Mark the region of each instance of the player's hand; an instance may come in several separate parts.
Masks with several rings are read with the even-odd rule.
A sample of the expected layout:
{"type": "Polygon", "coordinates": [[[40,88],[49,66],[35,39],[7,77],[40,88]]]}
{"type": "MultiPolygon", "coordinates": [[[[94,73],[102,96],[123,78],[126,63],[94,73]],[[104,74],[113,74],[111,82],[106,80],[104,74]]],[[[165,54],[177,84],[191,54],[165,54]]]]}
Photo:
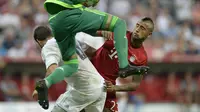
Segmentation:
{"type": "Polygon", "coordinates": [[[113,40],[113,33],[109,31],[101,31],[102,36],[107,40],[113,40]]]}
{"type": "Polygon", "coordinates": [[[38,93],[35,89],[32,94],[33,99],[37,101],[38,99],[38,93]]]}
{"type": "Polygon", "coordinates": [[[114,92],[115,90],[115,85],[113,85],[111,81],[109,81],[105,80],[105,85],[104,89],[108,92],[114,92]]]}
{"type": "Polygon", "coordinates": [[[108,31],[104,31],[100,30],[96,32],[98,36],[100,36],[104,37],[105,40],[113,40],[113,32],[108,31]]]}

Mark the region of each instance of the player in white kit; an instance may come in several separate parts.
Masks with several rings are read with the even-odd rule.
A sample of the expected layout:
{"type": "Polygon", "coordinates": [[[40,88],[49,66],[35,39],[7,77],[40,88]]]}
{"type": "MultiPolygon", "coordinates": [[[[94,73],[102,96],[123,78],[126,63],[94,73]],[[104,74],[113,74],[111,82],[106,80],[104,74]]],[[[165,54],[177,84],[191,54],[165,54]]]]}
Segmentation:
{"type": "MultiPolygon", "coordinates": [[[[52,112],[79,112],[83,109],[87,112],[102,112],[103,110],[106,97],[106,92],[103,91],[104,84],[104,80],[103,78],[97,71],[84,52],[87,48],[85,44],[80,42],[83,38],[80,36],[88,36],[85,34],[79,34],[79,35],[75,37],[79,40],[76,41],[76,52],[78,55],[78,59],[79,63],[78,72],[73,74],[74,75],[65,78],[65,79],[68,84],[68,89],[65,93],[61,94],[57,101],[56,100],[56,104],[53,109],[52,112]]],[[[63,63],[61,54],[55,39],[51,36],[51,30],[46,26],[39,26],[35,29],[34,34],[34,38],[36,42],[37,42],[42,49],[41,54],[42,54],[42,58],[45,63],[47,71],[47,75],[54,71],[56,69],[63,69],[58,66],[63,63]]],[[[37,91],[34,91],[33,96],[33,97],[37,96],[37,91]]]]}

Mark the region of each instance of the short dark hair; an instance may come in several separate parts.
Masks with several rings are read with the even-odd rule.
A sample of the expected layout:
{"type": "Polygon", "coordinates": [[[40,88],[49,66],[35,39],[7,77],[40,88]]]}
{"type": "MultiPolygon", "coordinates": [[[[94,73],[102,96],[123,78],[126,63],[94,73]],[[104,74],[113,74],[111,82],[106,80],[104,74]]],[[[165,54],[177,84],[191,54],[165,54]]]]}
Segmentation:
{"type": "Polygon", "coordinates": [[[47,26],[37,26],[34,31],[33,38],[34,36],[35,41],[39,40],[42,41],[46,39],[50,36],[52,36],[51,29],[47,26]]]}
{"type": "Polygon", "coordinates": [[[144,17],[144,19],[143,17],[141,21],[146,22],[148,22],[152,25],[148,27],[150,28],[149,29],[152,33],[154,29],[154,24],[153,20],[149,17],[144,17]]]}

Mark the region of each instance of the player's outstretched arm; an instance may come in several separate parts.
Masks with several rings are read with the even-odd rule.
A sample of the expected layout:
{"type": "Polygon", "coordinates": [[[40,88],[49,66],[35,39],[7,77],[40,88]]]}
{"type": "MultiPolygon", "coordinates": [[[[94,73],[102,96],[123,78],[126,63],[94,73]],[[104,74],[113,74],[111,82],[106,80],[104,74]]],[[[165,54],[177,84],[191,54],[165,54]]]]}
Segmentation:
{"type": "MultiPolygon", "coordinates": [[[[52,49],[52,46],[46,46],[44,47],[43,48],[41,53],[42,55],[42,59],[44,60],[46,68],[46,74],[45,78],[46,77],[52,73],[58,66],[59,60],[61,60],[61,57],[59,56],[60,52],[56,52],[59,50],[55,50],[59,48],[52,49]]],[[[35,89],[32,94],[32,96],[34,100],[38,100],[38,93],[35,89]]]]}
{"type": "MultiPolygon", "coordinates": [[[[46,76],[44,77],[46,77],[52,73],[58,66],[56,63],[52,63],[47,69],[46,72],[46,76]]],[[[37,101],[38,99],[38,93],[35,89],[32,94],[33,99],[37,101]]]]}
{"type": "Polygon", "coordinates": [[[119,92],[125,92],[132,91],[136,91],[138,87],[139,87],[143,77],[143,75],[133,75],[132,80],[132,82],[126,84],[120,85],[113,85],[112,82],[108,81],[105,81],[106,85],[106,88],[105,89],[109,92],[114,92],[112,91],[119,92]]]}
{"type": "Polygon", "coordinates": [[[98,37],[94,38],[94,37],[88,34],[81,32],[82,33],[77,33],[76,37],[76,41],[77,39],[81,44],[81,46],[84,52],[88,47],[90,47],[96,50],[100,48],[104,43],[105,41],[102,37],[98,37]]]}

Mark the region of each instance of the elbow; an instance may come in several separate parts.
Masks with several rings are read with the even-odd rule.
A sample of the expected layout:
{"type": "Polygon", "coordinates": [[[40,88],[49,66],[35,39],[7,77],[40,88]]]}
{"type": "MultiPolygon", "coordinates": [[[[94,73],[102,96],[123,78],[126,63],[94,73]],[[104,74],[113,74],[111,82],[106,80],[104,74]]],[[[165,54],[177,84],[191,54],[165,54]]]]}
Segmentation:
{"type": "Polygon", "coordinates": [[[136,85],[136,89],[138,89],[140,85],[140,82],[137,82],[136,85]]]}
{"type": "Polygon", "coordinates": [[[136,82],[132,84],[133,90],[134,91],[135,91],[139,88],[140,84],[140,82],[136,82]]]}

